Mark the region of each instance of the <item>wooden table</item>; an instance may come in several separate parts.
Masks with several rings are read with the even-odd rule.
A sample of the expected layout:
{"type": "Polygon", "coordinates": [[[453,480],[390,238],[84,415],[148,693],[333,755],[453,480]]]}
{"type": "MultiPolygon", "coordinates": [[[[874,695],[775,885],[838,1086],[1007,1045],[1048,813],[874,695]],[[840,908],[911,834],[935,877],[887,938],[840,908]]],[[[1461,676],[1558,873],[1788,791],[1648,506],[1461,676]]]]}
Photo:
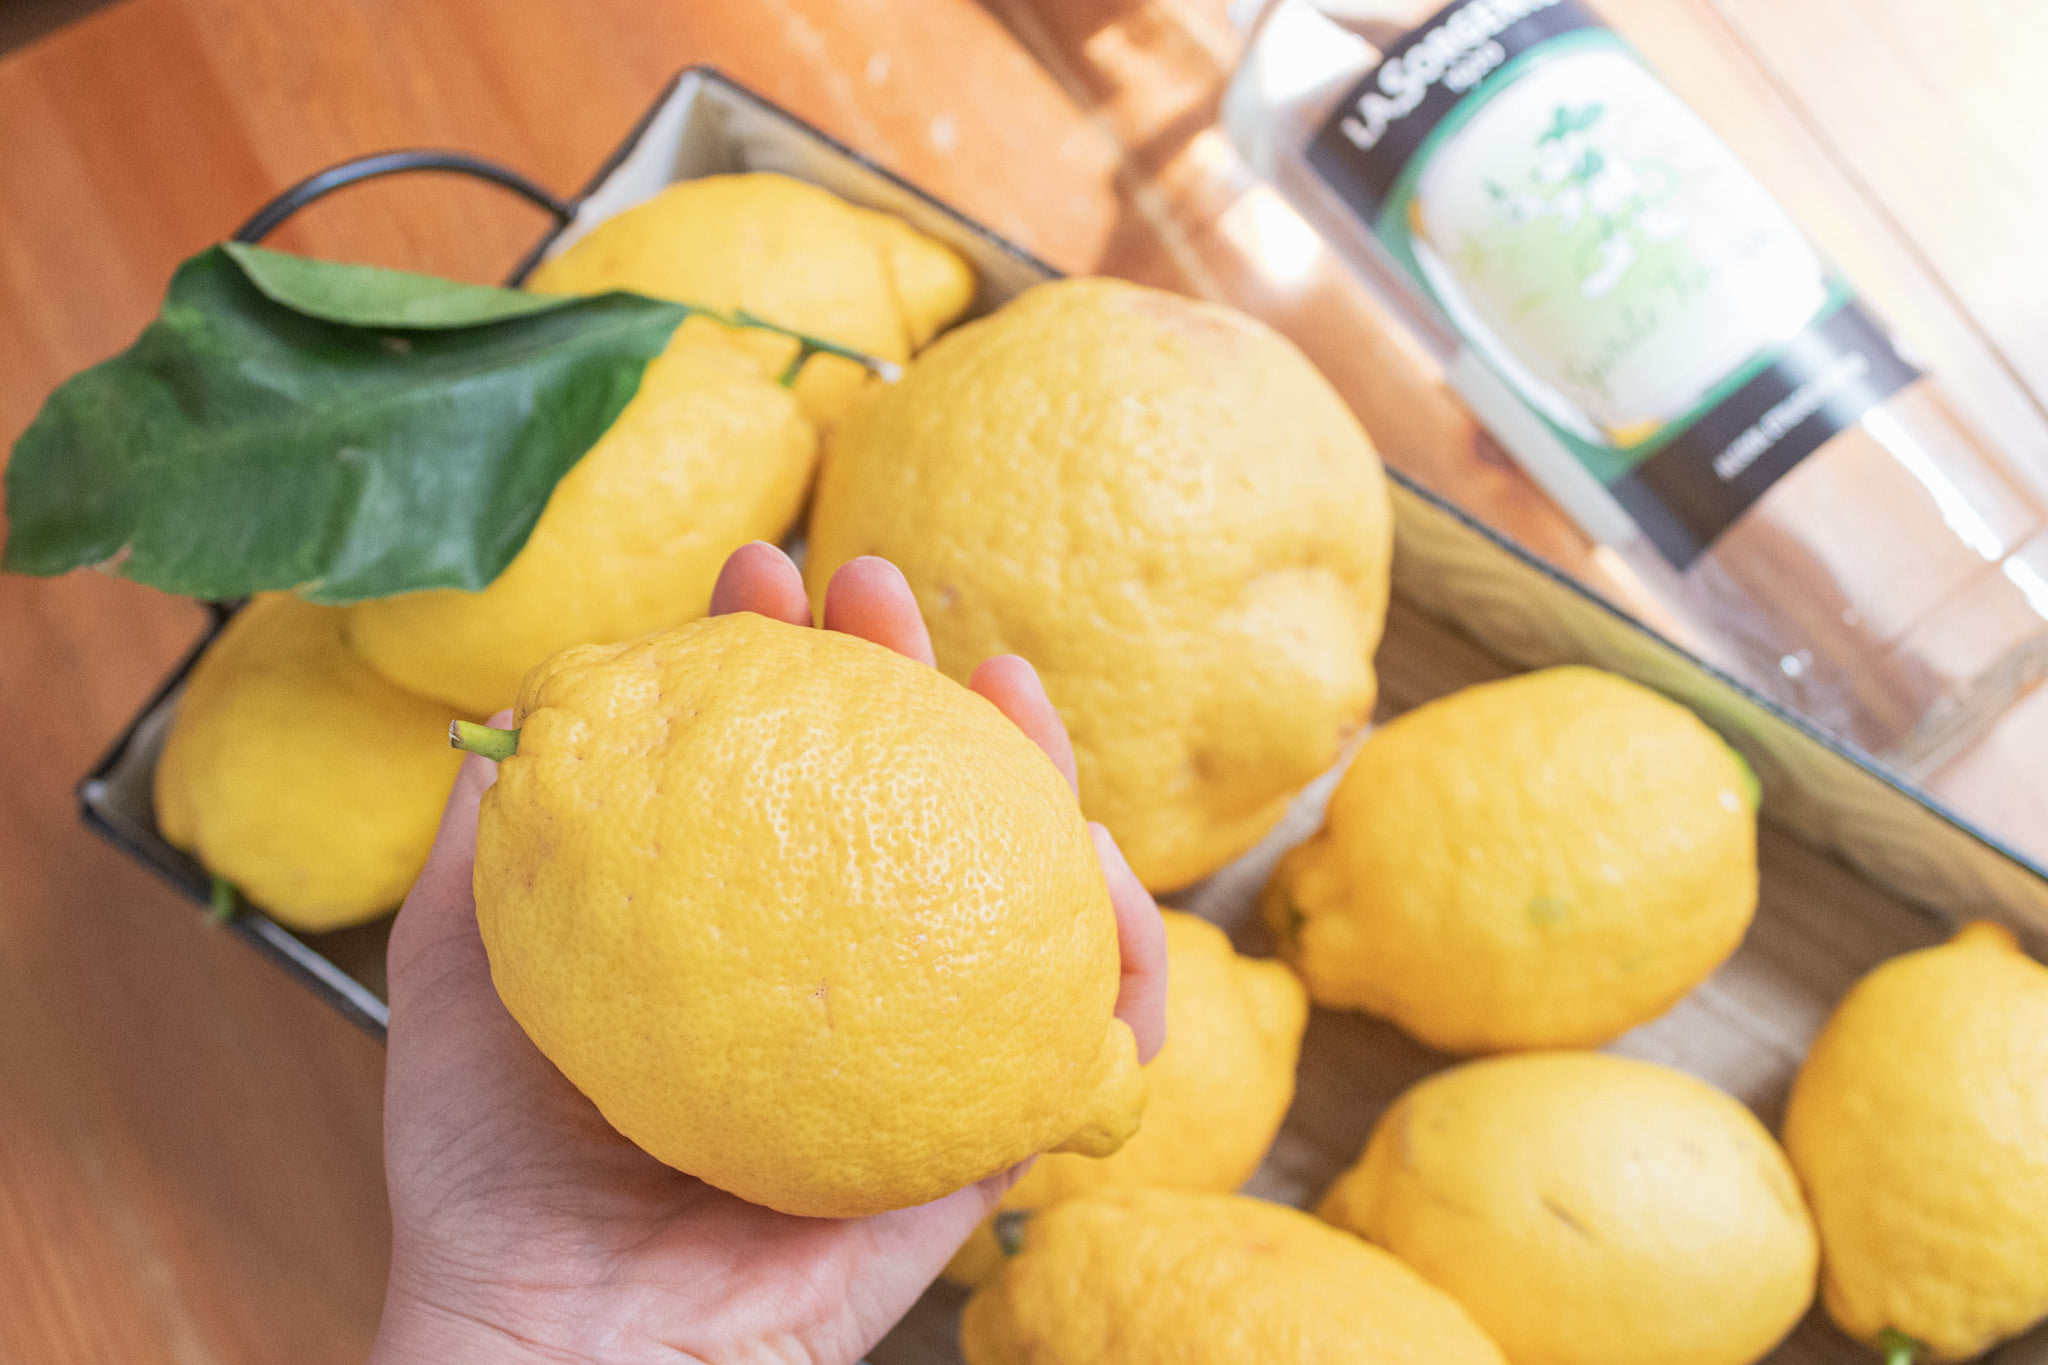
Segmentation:
{"type": "MultiPolygon", "coordinates": [[[[503,160],[562,190],[577,186],[678,66],[710,61],[1057,262],[1233,298],[1296,334],[1359,407],[1391,459],[1580,573],[1600,575],[1581,540],[1449,401],[1408,346],[1374,327],[1372,307],[1320,268],[1291,283],[1257,275],[1242,182],[1206,128],[1231,40],[1209,0],[797,0],[651,5],[639,0],[127,0],[0,61],[0,438],[10,443],[57,380],[125,344],[153,310],[173,266],[299,175],[354,153],[396,145],[447,144],[503,160]]],[[[379,1148],[380,1049],[77,825],[68,788],[200,629],[196,608],[131,585],[85,574],[54,582],[0,579],[0,1361],[358,1361],[374,1329],[387,1250],[379,1148]]],[[[2028,475],[2048,491],[2048,258],[2035,243],[2048,211],[2048,168],[2033,143],[2048,106],[2031,66],[2048,46],[2048,7],[1978,0],[1605,0],[1604,7],[1932,355],[1981,421],[2025,457],[2028,475]]],[[[284,248],[494,279],[541,228],[531,211],[473,186],[411,182],[364,188],[320,206],[279,236],[284,248]]],[[[1943,789],[1987,821],[2041,845],[2045,804],[2018,747],[2048,754],[2048,720],[2027,719],[1942,776],[1943,789]]]]}

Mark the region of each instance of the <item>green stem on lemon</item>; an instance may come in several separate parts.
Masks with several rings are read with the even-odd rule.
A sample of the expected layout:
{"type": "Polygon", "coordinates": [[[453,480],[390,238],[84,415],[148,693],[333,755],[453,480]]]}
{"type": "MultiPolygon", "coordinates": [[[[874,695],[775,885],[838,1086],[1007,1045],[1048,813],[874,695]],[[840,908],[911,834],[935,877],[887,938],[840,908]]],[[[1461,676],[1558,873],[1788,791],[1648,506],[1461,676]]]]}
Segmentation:
{"type": "Polygon", "coordinates": [[[894,382],[902,376],[901,365],[830,341],[787,328],[740,308],[722,319],[727,325],[765,330],[795,339],[799,344],[799,349],[777,380],[784,388],[792,385],[804,364],[816,354],[828,354],[851,360],[887,382],[894,382]]]}
{"type": "Polygon", "coordinates": [[[449,736],[451,747],[480,755],[494,762],[502,762],[517,753],[520,733],[519,729],[502,729],[460,720],[451,721],[449,736]]]}
{"type": "Polygon", "coordinates": [[[214,921],[224,923],[233,919],[239,906],[240,898],[238,890],[233,883],[220,876],[212,876],[209,912],[214,921]]]}
{"type": "Polygon", "coordinates": [[[992,1232],[999,1247],[1005,1257],[1014,1257],[1023,1251],[1025,1226],[1033,1214],[1031,1210],[1003,1210],[996,1213],[992,1220],[992,1232]]]}
{"type": "Polygon", "coordinates": [[[1924,1344],[1900,1331],[1887,1327],[1880,1332],[1876,1340],[1876,1347],[1884,1355],[1885,1365],[1914,1365],[1927,1349],[1924,1344]]]}

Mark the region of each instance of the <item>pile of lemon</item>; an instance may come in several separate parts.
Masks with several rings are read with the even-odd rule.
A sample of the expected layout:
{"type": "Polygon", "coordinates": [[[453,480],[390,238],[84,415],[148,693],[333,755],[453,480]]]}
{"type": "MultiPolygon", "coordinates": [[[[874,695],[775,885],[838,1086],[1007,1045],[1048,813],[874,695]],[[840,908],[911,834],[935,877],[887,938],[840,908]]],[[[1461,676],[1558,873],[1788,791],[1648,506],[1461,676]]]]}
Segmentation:
{"type": "Polygon", "coordinates": [[[1743,1365],[1770,1352],[1820,1295],[1837,1324],[1896,1359],[1962,1360],[2048,1316],[2048,973],[1990,925],[1882,966],[1845,998],[1795,1082],[1780,1144],[1742,1104],[1680,1071],[1591,1051],[1668,1009],[1736,950],[1757,908],[1755,777],[1689,710],[1595,669],[1557,668],[1464,690],[1396,718],[1359,743],[1318,832],[1282,858],[1260,900],[1280,961],[1243,957],[1214,925],[1167,911],[1169,1041],[1145,1068],[1117,1019],[1118,933],[1083,817],[1104,822],[1150,890],[1183,889],[1250,850],[1370,721],[1393,535],[1383,474],[1367,436],[1319,373],[1282,337],[1230,310],[1103,279],[1046,284],[951,332],[976,284],[953,251],[900,223],[780,176],[689,181],[591,231],[538,272],[535,289],[628,288],[762,317],[909,366],[893,385],[826,354],[783,387],[791,342],[692,319],[654,363],[619,421],[560,484],[526,547],[484,592],[421,592],[333,610],[272,594],[240,613],[191,675],[156,774],[163,833],[285,923],[321,930],[383,914],[418,873],[454,768],[445,725],[515,704],[520,737],[481,813],[476,896],[495,983],[527,1034],[626,1134],[660,1159],[751,1200],[800,1215],[854,1216],[922,1202],[1047,1151],[947,1270],[976,1289],[962,1323],[969,1362],[1346,1360],[1574,1365],[1743,1365]],[[1288,1114],[1310,1003],[1382,1015],[1435,1049],[1480,1056],[1432,1074],[1393,1104],[1315,1215],[1238,1196],[1288,1114]],[[929,625],[937,672],[863,641],[746,615],[703,620],[717,568],[737,545],[790,534],[809,498],[806,580],[815,608],[840,565],[873,554],[900,565],[929,625]],[[982,659],[1029,658],[1072,736],[1079,790],[965,683],[982,659]]]}

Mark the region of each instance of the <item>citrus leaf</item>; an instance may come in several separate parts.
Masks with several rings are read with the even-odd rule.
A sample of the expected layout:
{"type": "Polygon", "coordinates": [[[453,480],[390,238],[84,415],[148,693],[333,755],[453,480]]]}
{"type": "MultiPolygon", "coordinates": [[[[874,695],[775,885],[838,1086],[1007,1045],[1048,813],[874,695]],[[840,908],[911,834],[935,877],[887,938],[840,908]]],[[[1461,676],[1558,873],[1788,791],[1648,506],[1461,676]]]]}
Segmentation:
{"type": "Polygon", "coordinates": [[[358,326],[381,328],[441,328],[477,325],[549,311],[574,301],[575,295],[546,294],[464,283],[428,275],[307,258],[232,241],[219,246],[267,298],[306,316],[358,326]]]}
{"type": "Polygon", "coordinates": [[[339,603],[431,587],[483,588],[522,547],[556,483],[610,425],[690,307],[626,294],[550,298],[388,271],[213,246],[185,263],[174,276],[160,315],[128,350],[60,385],[16,445],[6,473],[9,532],[0,567],[44,576],[91,564],[171,592],[222,600],[265,589],[296,588],[315,601],[339,603]]]}

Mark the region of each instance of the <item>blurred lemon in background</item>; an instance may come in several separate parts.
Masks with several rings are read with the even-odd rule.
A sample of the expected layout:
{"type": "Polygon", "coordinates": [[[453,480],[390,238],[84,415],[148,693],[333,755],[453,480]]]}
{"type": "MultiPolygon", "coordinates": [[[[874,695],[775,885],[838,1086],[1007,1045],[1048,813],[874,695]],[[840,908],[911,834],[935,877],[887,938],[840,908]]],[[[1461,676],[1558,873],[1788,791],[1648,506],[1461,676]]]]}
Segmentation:
{"type": "MultiPolygon", "coordinates": [[[[814,185],[770,172],[701,177],[675,183],[650,199],[608,218],[533,272],[527,287],[542,292],[589,293],[621,289],[725,311],[744,309],[767,320],[886,360],[903,362],[966,309],[975,294],[974,274],[954,250],[890,215],[855,206],[814,185]]],[[[822,354],[807,363],[795,389],[806,413],[822,427],[837,419],[867,381],[861,366],[849,360],[822,354]]],[[[779,369],[797,350],[788,339],[754,333],[743,341],[779,369]]]]}
{"type": "Polygon", "coordinates": [[[1809,1052],[1788,1100],[1783,1136],[1820,1226],[1823,1250],[1822,1297],[1831,1317],[1850,1335],[1871,1344],[1888,1328],[1924,1345],[1919,1359],[1967,1360],[2048,1316],[2048,969],[2023,954],[2010,931],[1987,922],[1964,928],[1950,943],[1897,957],[1868,974],[1844,999],[1809,1052]]]}
{"type": "Polygon", "coordinates": [[[1023,1228],[1021,1250],[967,1303],[961,1343],[968,1365],[1238,1365],[1252,1361],[1371,1365],[1506,1365],[1500,1352],[1459,1305],[1388,1254],[1294,1209],[1234,1195],[1129,1188],[1084,1196],[1033,1214],[1023,1228]]]}
{"type": "Polygon", "coordinates": [[[307,931],[331,930],[375,917],[400,903],[423,866],[461,756],[448,746],[449,707],[406,692],[381,678],[342,644],[343,609],[315,606],[286,593],[260,594],[234,616],[194,668],[182,692],[154,776],[155,808],[162,835],[283,923],[307,931]]]}
{"type": "Polygon", "coordinates": [[[1433,1075],[1407,1091],[1377,1122],[1360,1162],[1337,1180],[1320,1207],[1321,1216],[1384,1247],[1465,1306],[1516,1365],[1747,1365],[1765,1355],[1796,1323],[1813,1299],[1818,1250],[1814,1229],[1786,1156],[1746,1107],[1705,1083],[1668,1067],[1594,1053],[1557,1051],[1481,1060],[1433,1075]]]}

